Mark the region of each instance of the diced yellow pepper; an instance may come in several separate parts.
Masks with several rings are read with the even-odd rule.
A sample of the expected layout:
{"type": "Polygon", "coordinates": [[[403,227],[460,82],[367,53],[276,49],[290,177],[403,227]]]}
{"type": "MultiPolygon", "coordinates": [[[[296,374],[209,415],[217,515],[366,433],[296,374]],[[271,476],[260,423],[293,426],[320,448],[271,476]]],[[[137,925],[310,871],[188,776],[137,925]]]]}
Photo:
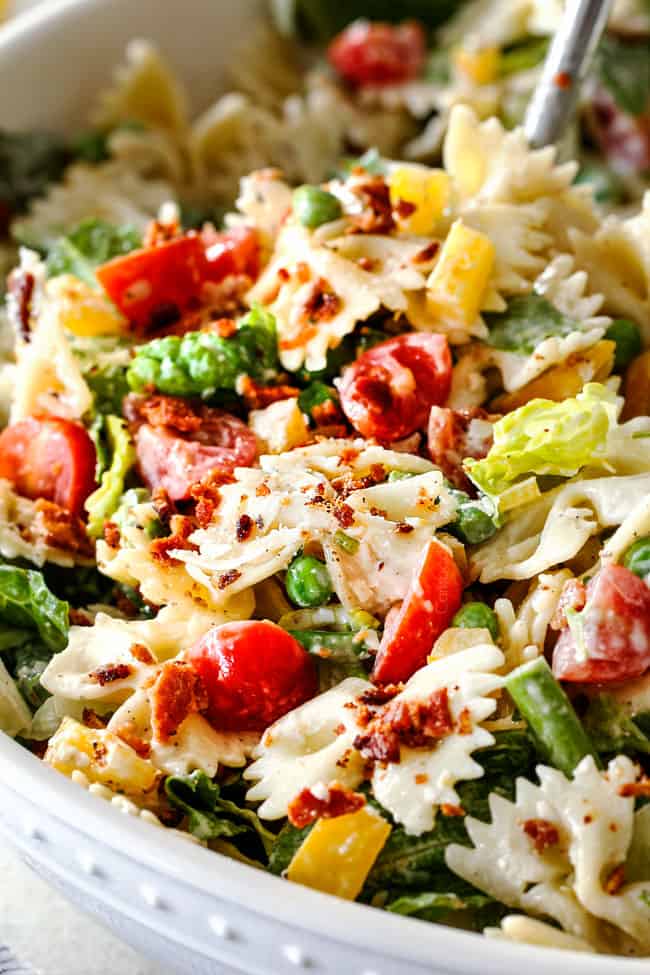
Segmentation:
{"type": "Polygon", "coordinates": [[[498,78],[500,62],[500,51],[498,47],[487,47],[481,50],[472,51],[461,48],[456,49],[453,55],[453,63],[456,70],[460,75],[479,85],[489,84],[498,78]]]}
{"type": "Polygon", "coordinates": [[[510,393],[504,393],[491,402],[490,407],[495,412],[506,413],[518,408],[537,398],[547,399],[559,402],[576,396],[587,382],[603,382],[610,374],[614,365],[615,343],[609,340],[601,340],[589,349],[574,354],[564,363],[552,367],[520,389],[510,393]]]}
{"type": "Polygon", "coordinates": [[[465,225],[461,220],[456,220],[452,226],[443,246],[438,260],[427,281],[427,301],[430,312],[443,323],[469,327],[476,321],[482,305],[483,299],[495,263],[495,247],[486,235],[465,225]]]}
{"type": "Polygon", "coordinates": [[[129,746],[113,733],[103,729],[93,729],[86,727],[70,717],[66,717],[50,741],[45,756],[45,762],[69,778],[75,770],[82,771],[91,783],[100,783],[114,791],[140,798],[156,789],[160,774],[151,762],[141,757],[129,746]]]}
{"type": "Polygon", "coordinates": [[[66,274],[52,279],[47,286],[48,294],[56,301],[59,312],[59,319],[62,327],[76,335],[85,337],[122,334],[127,330],[128,323],[113,304],[98,290],[96,291],[84,282],[71,275],[66,274]]]}
{"type": "Polygon", "coordinates": [[[288,867],[287,876],[291,881],[350,900],[355,900],[362,888],[369,873],[391,832],[391,827],[381,816],[366,806],[356,812],[329,819],[320,819],[299,848],[288,867]]]}
{"type": "Polygon", "coordinates": [[[444,170],[418,165],[398,165],[390,172],[389,181],[390,198],[393,208],[397,208],[400,201],[412,204],[417,209],[411,214],[402,218],[398,215],[397,220],[401,230],[418,235],[430,234],[442,216],[449,201],[450,191],[450,178],[444,170]]]}

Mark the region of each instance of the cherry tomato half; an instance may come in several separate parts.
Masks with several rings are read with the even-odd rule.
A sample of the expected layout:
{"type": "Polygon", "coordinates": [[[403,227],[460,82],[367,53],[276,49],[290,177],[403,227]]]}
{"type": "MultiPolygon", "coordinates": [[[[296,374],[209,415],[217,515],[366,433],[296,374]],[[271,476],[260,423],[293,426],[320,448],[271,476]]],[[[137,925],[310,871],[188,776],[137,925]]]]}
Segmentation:
{"type": "Polygon", "coordinates": [[[396,26],[386,23],[357,20],[344,29],[331,43],[328,50],[329,61],[341,77],[353,85],[377,85],[399,83],[415,78],[422,68],[426,55],[426,42],[424,30],[420,24],[414,21],[408,21],[396,26]]]}
{"type": "Polygon", "coordinates": [[[428,333],[409,333],[383,342],[364,353],[344,371],[339,386],[341,406],[350,423],[364,436],[386,442],[399,440],[426,426],[432,406],[443,404],[448,397],[451,385],[452,363],[448,342],[444,336],[428,333]]]}
{"type": "Polygon", "coordinates": [[[373,680],[379,683],[397,683],[405,681],[424,665],[436,639],[449,627],[454,616],[460,607],[463,589],[463,578],[451,554],[438,542],[431,540],[425,549],[401,608],[388,614],[373,673],[373,680]]]}
{"type": "Polygon", "coordinates": [[[587,586],[585,607],[581,612],[573,629],[566,627],[560,634],[553,653],[553,671],[556,677],[564,681],[606,684],[638,678],[650,668],[650,589],[643,580],[621,565],[609,565],[600,570],[587,586]]]}
{"type": "Polygon", "coordinates": [[[75,514],[81,514],[86,499],[95,487],[96,452],[91,438],[81,424],[60,417],[48,416],[28,418],[10,425],[0,435],[0,477],[11,481],[18,494],[34,499],[42,498],[54,502],[75,514]]]}
{"type": "Polygon", "coordinates": [[[313,661],[298,641],[276,624],[268,621],[241,621],[213,627],[189,651],[188,658],[202,678],[209,699],[208,718],[215,728],[238,731],[262,731],[286,713],[314,696],[318,689],[316,670],[313,661]]]}
{"type": "Polygon", "coordinates": [[[229,275],[246,275],[255,280],[260,270],[260,240],[256,229],[242,226],[222,232],[207,229],[202,232],[201,236],[205,251],[207,265],[206,274],[207,281],[219,282],[229,275]]]}
{"type": "Polygon", "coordinates": [[[169,426],[154,426],[149,423],[144,423],[136,428],[134,435],[139,471],[144,481],[151,490],[162,486],[173,501],[188,498],[191,486],[205,478],[212,472],[230,473],[236,467],[251,466],[257,455],[257,442],[254,433],[239,419],[221,410],[202,406],[200,410],[201,428],[186,434],[169,426]]]}

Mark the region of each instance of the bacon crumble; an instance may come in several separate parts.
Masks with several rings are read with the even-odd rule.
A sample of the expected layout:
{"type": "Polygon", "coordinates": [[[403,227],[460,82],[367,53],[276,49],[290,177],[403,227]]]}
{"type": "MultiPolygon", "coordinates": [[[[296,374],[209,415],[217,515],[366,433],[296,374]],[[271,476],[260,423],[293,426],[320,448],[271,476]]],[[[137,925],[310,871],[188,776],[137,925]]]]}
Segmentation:
{"type": "Polygon", "coordinates": [[[538,819],[530,819],[523,822],[522,827],[524,832],[530,839],[537,853],[542,853],[559,843],[559,832],[556,826],[551,822],[542,818],[538,819]]]}
{"type": "Polygon", "coordinates": [[[74,553],[87,558],[92,558],[94,554],[94,547],[86,532],[86,528],[82,520],[71,512],[55,503],[39,498],[35,503],[35,513],[33,525],[33,533],[42,536],[46,543],[56,548],[74,553]]]}
{"type": "Polygon", "coordinates": [[[366,798],[362,794],[357,793],[338,783],[334,782],[323,789],[326,794],[324,798],[315,794],[313,790],[308,788],[304,789],[288,805],[288,817],[291,824],[296,828],[301,829],[312,824],[318,819],[324,819],[335,818],[358,811],[366,805],[366,798]]]}
{"type": "Polygon", "coordinates": [[[200,676],[190,664],[184,661],[176,660],[163,664],[151,688],[151,721],[154,737],[161,742],[166,742],[176,735],[181,724],[189,715],[206,709],[208,705],[207,693],[200,676]]]}
{"type": "Polygon", "coordinates": [[[116,663],[101,666],[97,668],[89,674],[89,679],[103,687],[108,684],[128,678],[132,674],[133,670],[131,666],[125,663],[116,663]]]}
{"type": "Polygon", "coordinates": [[[118,525],[112,521],[105,521],[102,530],[104,540],[109,547],[116,550],[120,545],[121,535],[118,525]]]}
{"type": "Polygon", "coordinates": [[[365,758],[382,763],[399,763],[401,746],[412,748],[427,748],[435,745],[454,731],[454,723],[449,708],[448,693],[446,687],[436,691],[425,701],[393,700],[371,719],[364,732],[355,739],[354,746],[365,758]]]}

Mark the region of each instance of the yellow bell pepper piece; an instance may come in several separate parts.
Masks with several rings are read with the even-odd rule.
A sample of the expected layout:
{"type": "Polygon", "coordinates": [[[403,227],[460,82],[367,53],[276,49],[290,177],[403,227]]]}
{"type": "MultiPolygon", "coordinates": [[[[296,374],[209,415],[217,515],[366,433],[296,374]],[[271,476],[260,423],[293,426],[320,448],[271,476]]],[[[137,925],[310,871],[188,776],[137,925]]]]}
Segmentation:
{"type": "Polygon", "coordinates": [[[406,232],[418,235],[425,235],[431,233],[447,207],[450,195],[450,178],[444,170],[418,165],[397,165],[391,172],[388,179],[391,203],[395,209],[401,200],[417,207],[413,213],[404,217],[396,216],[399,227],[406,232]]]}
{"type": "Polygon", "coordinates": [[[291,881],[350,900],[355,900],[362,888],[369,873],[391,832],[391,827],[381,816],[366,806],[356,812],[329,819],[320,819],[299,848],[288,867],[287,876],[291,881]]]}
{"type": "Polygon", "coordinates": [[[427,281],[427,301],[430,312],[443,323],[469,327],[475,322],[479,314],[483,299],[495,263],[495,247],[486,235],[465,225],[461,220],[456,220],[452,226],[443,246],[438,260],[427,281]]]}
{"type": "Polygon", "coordinates": [[[559,402],[576,396],[587,382],[603,382],[610,374],[614,365],[615,343],[609,340],[601,340],[589,349],[572,355],[566,362],[551,368],[517,391],[502,394],[491,402],[490,408],[496,412],[505,413],[516,409],[537,398],[547,399],[559,402]]]}
{"type": "Polygon", "coordinates": [[[500,51],[498,47],[487,47],[481,50],[472,51],[461,48],[456,49],[452,58],[457,73],[478,85],[490,84],[499,76],[500,60],[500,51]]]}
{"type": "Polygon", "coordinates": [[[155,790],[159,779],[159,773],[151,762],[141,757],[129,746],[113,733],[103,729],[93,729],[86,727],[70,717],[66,717],[50,741],[45,756],[45,762],[69,778],[75,770],[82,771],[91,783],[100,783],[114,791],[141,798],[146,794],[155,790]]]}
{"type": "Polygon", "coordinates": [[[64,329],[78,336],[88,337],[104,335],[118,335],[127,332],[128,322],[116,308],[99,290],[95,291],[89,285],[73,276],[65,274],[52,279],[47,286],[48,294],[56,301],[59,312],[59,320],[64,329]]]}

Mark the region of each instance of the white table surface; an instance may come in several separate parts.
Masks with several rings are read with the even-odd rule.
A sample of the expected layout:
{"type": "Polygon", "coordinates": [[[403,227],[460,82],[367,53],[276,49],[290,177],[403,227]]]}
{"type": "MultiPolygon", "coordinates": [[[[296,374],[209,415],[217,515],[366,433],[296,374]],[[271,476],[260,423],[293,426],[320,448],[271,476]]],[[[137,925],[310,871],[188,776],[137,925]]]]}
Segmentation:
{"type": "Polygon", "coordinates": [[[0,943],[8,946],[18,960],[32,966],[36,975],[147,975],[172,975],[156,963],[145,960],[115,938],[99,924],[77,911],[19,861],[16,855],[0,839],[0,943]]]}

